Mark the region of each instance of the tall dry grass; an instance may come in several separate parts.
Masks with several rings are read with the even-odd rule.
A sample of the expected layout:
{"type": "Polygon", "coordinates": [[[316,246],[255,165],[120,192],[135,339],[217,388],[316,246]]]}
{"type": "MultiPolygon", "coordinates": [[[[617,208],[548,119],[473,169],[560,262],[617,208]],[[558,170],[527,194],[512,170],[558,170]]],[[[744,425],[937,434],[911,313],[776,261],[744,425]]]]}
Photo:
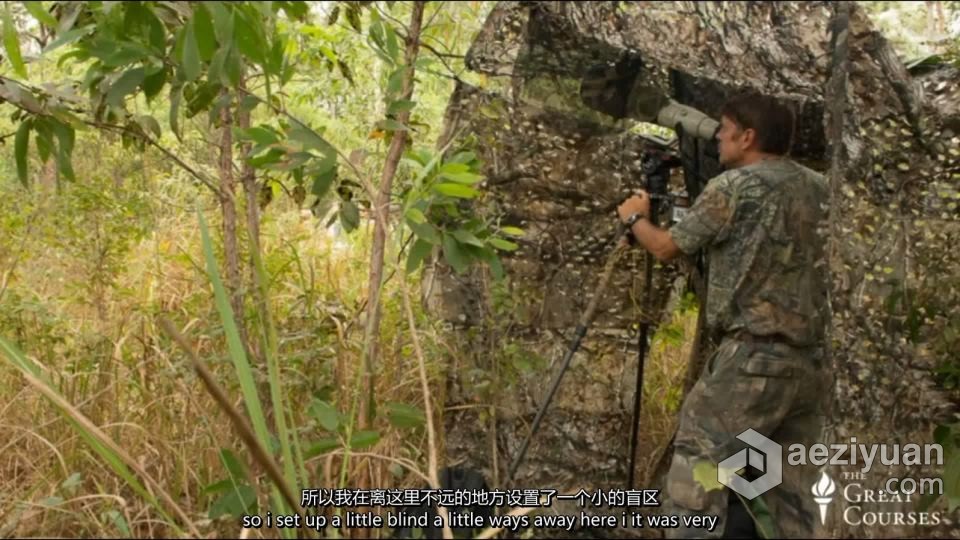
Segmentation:
{"type": "MultiPolygon", "coordinates": [[[[82,287],[95,276],[62,250],[48,248],[52,231],[38,226],[23,243],[25,254],[0,301],[9,311],[0,326],[0,336],[21,353],[24,365],[36,367],[42,377],[11,367],[9,353],[0,366],[0,509],[0,536],[135,537],[174,535],[235,536],[242,533],[234,517],[209,518],[213,498],[203,490],[228,476],[223,448],[252,470],[260,511],[271,509],[270,487],[225,416],[200,383],[186,356],[160,328],[157,317],[166,316],[182,333],[241,411],[247,412],[210,285],[195,213],[158,204],[151,232],[123,252],[116,278],[100,299],[82,287]],[[95,452],[98,443],[118,450],[122,457],[95,452]]],[[[364,229],[351,236],[332,236],[311,216],[278,204],[265,215],[263,226],[264,265],[275,327],[280,389],[287,404],[285,417],[299,457],[295,488],[335,486],[343,458],[342,443],[331,449],[326,443],[336,438],[317,416],[317,401],[327,403],[342,416],[347,410],[363,335],[358,317],[364,303],[368,234],[364,229]]],[[[383,347],[377,395],[382,408],[376,422],[379,438],[351,452],[346,485],[361,472],[386,488],[424,485],[427,450],[426,429],[396,427],[388,421],[387,402],[423,410],[421,380],[397,281],[386,284],[383,347]]],[[[429,383],[437,387],[449,349],[414,302],[412,308],[429,383]]],[[[263,364],[251,358],[251,371],[272,430],[278,411],[270,402],[270,374],[263,364]]],[[[252,301],[239,319],[260,336],[252,301]]],[[[245,531],[250,536],[278,536],[275,531],[245,531]]],[[[206,215],[216,239],[217,222],[213,212],[206,215]]]]}

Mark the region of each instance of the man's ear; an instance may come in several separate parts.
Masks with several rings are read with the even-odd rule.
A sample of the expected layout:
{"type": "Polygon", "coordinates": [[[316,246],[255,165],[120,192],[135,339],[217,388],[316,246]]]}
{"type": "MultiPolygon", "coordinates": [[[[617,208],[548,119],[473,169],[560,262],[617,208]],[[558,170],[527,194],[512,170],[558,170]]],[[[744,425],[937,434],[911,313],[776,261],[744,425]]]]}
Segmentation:
{"type": "Polygon", "coordinates": [[[746,150],[756,147],[757,141],[756,132],[754,128],[749,128],[743,131],[742,138],[743,149],[746,150]]]}

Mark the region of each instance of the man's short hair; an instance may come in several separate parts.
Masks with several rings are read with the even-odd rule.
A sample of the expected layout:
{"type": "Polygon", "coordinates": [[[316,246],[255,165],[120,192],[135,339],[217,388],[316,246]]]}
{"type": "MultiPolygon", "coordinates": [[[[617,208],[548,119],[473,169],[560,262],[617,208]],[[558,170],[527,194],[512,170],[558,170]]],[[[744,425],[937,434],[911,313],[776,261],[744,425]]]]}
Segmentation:
{"type": "Polygon", "coordinates": [[[772,97],[753,92],[739,94],[728,99],[721,109],[720,116],[726,116],[736,123],[742,130],[755,129],[759,151],[779,155],[787,155],[791,149],[795,125],[795,116],[792,109],[783,103],[772,97]]]}

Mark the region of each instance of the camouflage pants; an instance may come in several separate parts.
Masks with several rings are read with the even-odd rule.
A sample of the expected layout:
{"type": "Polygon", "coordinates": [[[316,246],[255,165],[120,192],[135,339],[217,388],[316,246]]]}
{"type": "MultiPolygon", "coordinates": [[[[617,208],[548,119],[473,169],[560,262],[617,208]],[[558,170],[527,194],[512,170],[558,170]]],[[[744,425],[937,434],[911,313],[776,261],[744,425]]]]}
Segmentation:
{"type": "MultiPolygon", "coordinates": [[[[832,390],[832,378],[823,365],[822,356],[818,349],[797,349],[784,344],[750,343],[726,337],[708,361],[699,379],[683,404],[672,463],[667,476],[664,510],[675,515],[713,515],[719,518],[713,530],[681,526],[664,531],[667,538],[718,538],[723,536],[731,491],[725,487],[708,491],[694,477],[694,471],[709,480],[717,481],[716,464],[750,446],[735,437],[750,428],[782,445],[783,483],[758,496],[770,511],[771,520],[758,520],[757,532],[768,538],[812,537],[819,526],[819,515],[810,491],[818,473],[815,466],[791,466],[786,463],[789,446],[796,443],[810,445],[818,442],[823,427],[825,407],[832,390]],[[712,466],[696,465],[705,461],[712,466]],[[768,531],[771,521],[775,530],[768,531]]],[[[741,501],[754,511],[756,503],[740,496],[741,501]]],[[[765,473],[771,468],[767,462],[765,473]]]]}

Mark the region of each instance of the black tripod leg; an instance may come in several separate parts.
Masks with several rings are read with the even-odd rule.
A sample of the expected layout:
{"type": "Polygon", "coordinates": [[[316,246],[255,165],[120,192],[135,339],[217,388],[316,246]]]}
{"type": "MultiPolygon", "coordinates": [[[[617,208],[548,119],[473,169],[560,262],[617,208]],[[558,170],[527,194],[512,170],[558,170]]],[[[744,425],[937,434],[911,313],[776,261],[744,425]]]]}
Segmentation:
{"type": "MultiPolygon", "coordinates": [[[[653,256],[647,251],[645,255],[644,298],[644,319],[641,323],[638,335],[638,360],[633,412],[632,413],[630,453],[627,489],[633,489],[635,476],[636,452],[638,440],[644,373],[644,361],[646,356],[648,335],[650,324],[648,319],[652,304],[651,297],[652,288],[653,256]]],[[[650,211],[650,220],[655,226],[658,222],[658,200],[651,200],[650,211]]]]}

